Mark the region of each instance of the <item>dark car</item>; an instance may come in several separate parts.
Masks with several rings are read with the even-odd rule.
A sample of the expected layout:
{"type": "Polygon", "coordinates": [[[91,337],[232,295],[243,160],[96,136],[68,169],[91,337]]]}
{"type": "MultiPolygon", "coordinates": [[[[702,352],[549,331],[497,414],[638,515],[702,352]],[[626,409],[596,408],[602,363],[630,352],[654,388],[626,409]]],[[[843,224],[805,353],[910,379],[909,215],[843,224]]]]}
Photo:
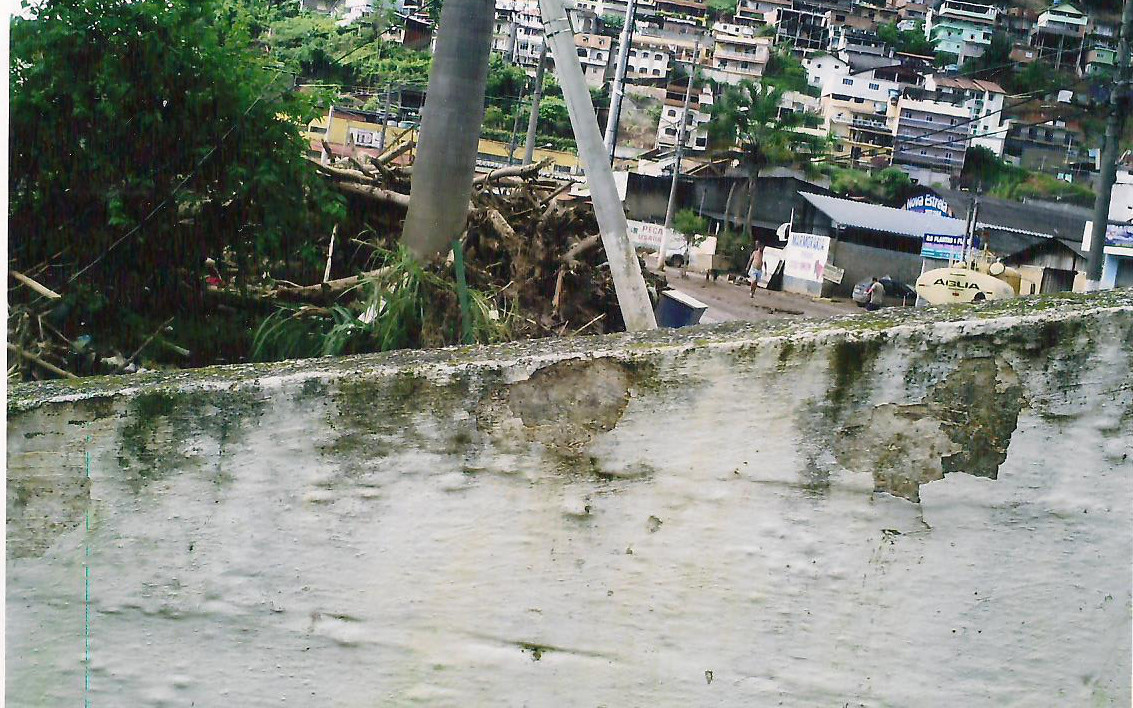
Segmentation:
{"type": "MultiPolygon", "coordinates": [[[[915,304],[917,297],[916,292],[905,283],[887,277],[878,279],[884,289],[885,293],[882,299],[882,306],[911,306],[915,304]]],[[[855,286],[852,297],[859,307],[864,307],[868,299],[866,292],[872,282],[872,278],[861,281],[855,286]]]]}

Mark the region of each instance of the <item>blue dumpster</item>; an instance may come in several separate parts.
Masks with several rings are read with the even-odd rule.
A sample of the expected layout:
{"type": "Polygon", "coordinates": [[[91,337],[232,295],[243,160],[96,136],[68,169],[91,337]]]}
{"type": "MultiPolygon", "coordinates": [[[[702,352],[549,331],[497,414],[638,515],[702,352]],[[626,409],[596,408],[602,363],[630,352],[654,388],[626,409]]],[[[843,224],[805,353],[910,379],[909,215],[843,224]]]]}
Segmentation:
{"type": "Polygon", "coordinates": [[[662,292],[655,313],[657,324],[663,327],[678,328],[697,324],[707,309],[707,305],[685,294],[675,290],[667,290],[662,292]]]}

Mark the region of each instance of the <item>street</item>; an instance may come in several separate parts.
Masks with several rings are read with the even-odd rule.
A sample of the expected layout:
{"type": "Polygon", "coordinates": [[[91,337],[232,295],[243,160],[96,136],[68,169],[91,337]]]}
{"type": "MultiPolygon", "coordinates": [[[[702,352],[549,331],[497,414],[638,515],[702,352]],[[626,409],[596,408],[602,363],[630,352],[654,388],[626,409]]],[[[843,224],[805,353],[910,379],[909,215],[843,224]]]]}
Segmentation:
{"type": "Polygon", "coordinates": [[[860,312],[859,308],[849,299],[839,300],[814,299],[810,297],[791,293],[757,289],[754,298],[750,297],[747,285],[736,285],[722,276],[717,280],[705,280],[703,274],[690,271],[682,278],[679,270],[669,267],[665,272],[671,287],[708,305],[708,309],[701,319],[701,323],[710,323],[741,320],[754,321],[796,316],[823,317],[860,312]]]}

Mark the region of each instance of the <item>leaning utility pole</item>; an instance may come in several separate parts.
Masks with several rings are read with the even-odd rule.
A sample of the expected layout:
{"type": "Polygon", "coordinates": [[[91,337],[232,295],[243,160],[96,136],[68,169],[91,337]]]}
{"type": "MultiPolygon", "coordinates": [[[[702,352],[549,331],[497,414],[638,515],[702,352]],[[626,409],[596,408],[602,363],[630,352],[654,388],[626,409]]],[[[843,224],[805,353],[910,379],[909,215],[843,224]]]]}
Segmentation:
{"type": "Polygon", "coordinates": [[[521,89],[519,98],[514,108],[515,112],[509,144],[507,163],[510,166],[514,164],[514,155],[517,148],[517,139],[522,105],[526,88],[524,85],[521,89]]]}
{"type": "Polygon", "coordinates": [[[696,69],[699,52],[699,38],[695,44],[683,105],[678,131],[673,172],[663,231],[658,256],[658,270],[665,270],[666,251],[668,246],[668,234],[673,222],[675,209],[676,197],[681,161],[683,154],[685,138],[685,127],[687,123],[691,93],[696,77],[696,69]]]}
{"type": "Polygon", "coordinates": [[[610,268],[623,318],[628,331],[638,331],[656,328],[656,322],[637,256],[628,240],[626,219],[602,140],[589,91],[585,82],[575,46],[573,33],[561,0],[539,0],[546,41],[550,46],[574,133],[578,152],[583,164],[602,241],[610,268]]]}
{"type": "Polygon", "coordinates": [[[527,165],[533,162],[538,120],[539,103],[542,93],[547,52],[547,45],[545,41],[540,51],[539,61],[535,77],[535,83],[526,135],[525,152],[522,164],[527,165]]]}
{"type": "Polygon", "coordinates": [[[1101,290],[1101,279],[1112,189],[1115,182],[1119,140],[1124,126],[1124,111],[1130,87],[1130,35],[1133,30],[1133,0],[1125,0],[1119,34],[1118,52],[1119,68],[1117,80],[1111,88],[1109,111],[1101,160],[1098,190],[1096,196],[1087,266],[1086,292],[1101,290]]]}
{"type": "Polygon", "coordinates": [[[626,11],[624,24],[619,39],[620,44],[614,80],[612,85],[611,98],[611,103],[605,129],[604,142],[612,164],[614,159],[621,106],[624,90],[626,72],[635,19],[636,0],[629,0],[626,11]]]}

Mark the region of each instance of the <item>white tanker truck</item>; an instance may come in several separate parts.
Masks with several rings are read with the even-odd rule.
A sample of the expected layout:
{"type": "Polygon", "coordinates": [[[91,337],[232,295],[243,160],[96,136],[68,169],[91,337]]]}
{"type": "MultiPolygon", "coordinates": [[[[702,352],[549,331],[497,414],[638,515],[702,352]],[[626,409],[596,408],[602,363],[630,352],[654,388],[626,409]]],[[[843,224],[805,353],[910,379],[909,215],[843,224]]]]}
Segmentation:
{"type": "Polygon", "coordinates": [[[925,272],[918,277],[915,288],[918,296],[930,304],[966,303],[1008,299],[1017,297],[1020,291],[1021,275],[1016,269],[1008,267],[986,250],[972,254],[964,260],[945,267],[933,269],[925,272]]]}

